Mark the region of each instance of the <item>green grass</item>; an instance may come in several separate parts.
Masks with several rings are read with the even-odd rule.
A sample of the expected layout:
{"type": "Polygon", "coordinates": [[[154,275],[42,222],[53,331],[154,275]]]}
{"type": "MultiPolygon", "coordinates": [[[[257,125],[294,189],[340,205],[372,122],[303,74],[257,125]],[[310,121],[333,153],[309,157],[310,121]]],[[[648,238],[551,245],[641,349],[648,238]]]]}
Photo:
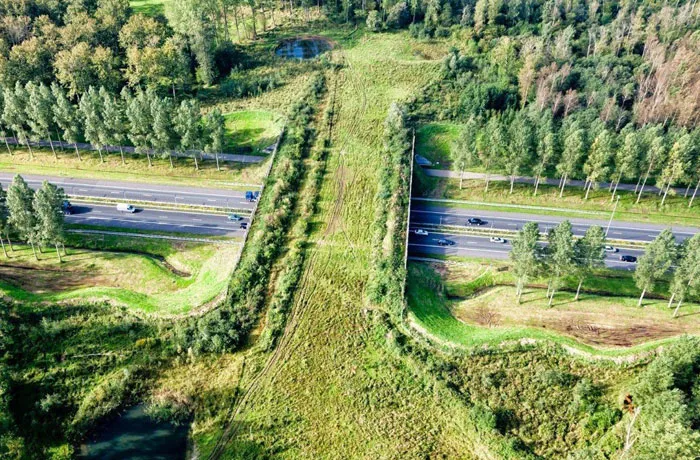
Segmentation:
{"type": "Polygon", "coordinates": [[[453,144],[457,141],[460,131],[460,126],[453,123],[428,123],[420,127],[416,132],[416,153],[424,157],[433,162],[436,168],[443,169],[449,169],[451,164],[451,152],[453,148],[453,144]]]}
{"type": "Polygon", "coordinates": [[[227,138],[226,151],[240,154],[265,155],[262,150],[270,145],[274,144],[280,134],[282,126],[282,121],[280,116],[272,112],[261,110],[247,110],[249,111],[234,112],[225,115],[227,138]]]}
{"type": "Polygon", "coordinates": [[[164,13],[164,9],[166,4],[170,2],[170,0],[130,0],[130,4],[132,8],[135,13],[139,13],[147,15],[155,15],[164,13]]]}
{"type": "MultiPolygon", "coordinates": [[[[410,320],[441,344],[473,348],[485,345],[498,347],[503,342],[530,339],[542,340],[567,346],[598,356],[622,356],[647,351],[663,343],[669,343],[682,333],[699,333],[700,329],[696,316],[700,311],[700,305],[689,303],[683,306],[679,318],[673,320],[666,300],[646,298],[644,309],[637,307],[637,290],[630,275],[605,271],[584,281],[580,302],[573,302],[577,281],[569,278],[555,297],[554,307],[548,307],[544,294],[547,280],[537,280],[524,296],[522,305],[517,306],[512,288],[496,286],[512,285],[512,274],[506,271],[507,263],[473,259],[461,265],[448,265],[447,272],[442,278],[424,263],[410,263],[407,293],[410,320]],[[604,340],[594,334],[580,334],[583,338],[556,330],[566,324],[593,324],[607,322],[620,330],[604,340]],[[629,337],[630,346],[614,346],[609,343],[624,343],[627,335],[641,327],[648,328],[648,339],[644,340],[644,334],[629,337]],[[487,325],[477,323],[487,312],[496,316],[495,324],[487,325]],[[675,327],[680,331],[673,336],[669,331],[675,327]],[[656,337],[653,331],[654,327],[661,331],[656,337]],[[549,327],[537,327],[544,323],[549,327]]],[[[665,288],[662,282],[658,289],[662,292],[665,288]]]]}
{"type": "Polygon", "coordinates": [[[213,299],[225,289],[239,249],[237,245],[197,243],[104,235],[71,235],[68,242],[74,246],[69,247],[63,263],[59,265],[55,251],[49,251],[40,256],[40,261],[35,261],[29,247],[17,246],[9,260],[3,260],[0,269],[0,291],[11,298],[30,303],[106,300],[139,311],[156,314],[180,314],[202,306],[213,299]]]}

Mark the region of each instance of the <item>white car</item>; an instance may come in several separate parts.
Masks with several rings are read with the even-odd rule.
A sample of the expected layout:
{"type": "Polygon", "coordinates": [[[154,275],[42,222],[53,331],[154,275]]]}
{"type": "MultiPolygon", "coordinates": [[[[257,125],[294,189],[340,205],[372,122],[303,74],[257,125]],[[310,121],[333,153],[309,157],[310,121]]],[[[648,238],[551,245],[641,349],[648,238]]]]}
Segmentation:
{"type": "Polygon", "coordinates": [[[499,237],[491,237],[490,240],[490,242],[495,243],[499,243],[504,244],[508,241],[506,239],[499,237]]]}
{"type": "Polygon", "coordinates": [[[125,212],[132,213],[136,212],[136,208],[130,204],[122,203],[118,203],[116,209],[121,212],[125,212]]]}
{"type": "Polygon", "coordinates": [[[619,251],[619,249],[614,247],[610,245],[606,245],[605,248],[605,252],[614,253],[620,252],[619,251]]]}
{"type": "Polygon", "coordinates": [[[425,230],[421,229],[416,229],[414,232],[416,235],[427,236],[430,234],[425,230]]]}

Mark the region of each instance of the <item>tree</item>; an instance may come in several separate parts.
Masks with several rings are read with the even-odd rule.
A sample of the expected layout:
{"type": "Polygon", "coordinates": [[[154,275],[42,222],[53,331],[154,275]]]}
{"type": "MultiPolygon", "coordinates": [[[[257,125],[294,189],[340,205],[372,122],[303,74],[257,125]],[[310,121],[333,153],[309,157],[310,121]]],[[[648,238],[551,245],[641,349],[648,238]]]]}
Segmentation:
{"type": "Polygon", "coordinates": [[[576,266],[575,271],[579,280],[575,300],[578,301],[581,287],[586,276],[591,274],[594,270],[599,269],[604,267],[605,255],[605,242],[606,238],[604,230],[599,226],[590,226],[587,230],[583,238],[579,239],[575,245],[575,260],[576,266]]]}
{"type": "Polygon", "coordinates": [[[100,87],[99,96],[101,100],[101,108],[103,123],[103,128],[101,133],[102,142],[106,145],[118,146],[121,156],[122,164],[125,164],[123,145],[126,140],[127,127],[126,118],[123,106],[120,100],[112,95],[104,87],[100,87]]]}
{"type": "Polygon", "coordinates": [[[612,134],[607,130],[602,130],[595,139],[592,145],[587,159],[584,165],[584,172],[587,176],[587,186],[585,198],[586,200],[592,187],[597,189],[599,181],[605,180],[609,172],[609,164],[614,152],[614,139],[612,134]]]}
{"type": "Polygon", "coordinates": [[[460,188],[462,190],[464,171],[468,168],[478,164],[479,160],[476,144],[477,126],[476,122],[472,116],[460,130],[459,136],[455,144],[451,150],[452,161],[456,171],[460,173],[460,188]]]}
{"type": "Polygon", "coordinates": [[[207,136],[207,141],[205,145],[205,151],[209,153],[214,153],[216,161],[217,170],[220,170],[218,154],[223,151],[225,139],[225,120],[218,108],[217,108],[207,114],[205,121],[207,136]]]}
{"type": "Polygon", "coordinates": [[[534,195],[536,196],[541,179],[555,158],[557,153],[556,147],[557,145],[556,134],[553,123],[553,119],[551,111],[547,110],[542,116],[537,131],[537,137],[536,160],[533,169],[535,176],[535,186],[534,195]]]}
{"type": "Polygon", "coordinates": [[[489,171],[497,163],[499,159],[504,157],[505,153],[508,148],[508,144],[505,130],[499,118],[494,116],[489,119],[484,129],[480,131],[480,135],[477,139],[477,145],[481,162],[486,172],[486,181],[485,192],[488,192],[490,177],[489,171]]]}
{"type": "Polygon", "coordinates": [[[0,85],[0,135],[3,139],[6,147],[9,154],[12,155],[12,151],[10,148],[7,138],[9,134],[7,130],[7,126],[3,118],[4,106],[4,89],[0,85]]]}
{"type": "Polygon", "coordinates": [[[700,290],[700,234],[696,234],[684,243],[681,251],[682,255],[676,268],[671,286],[671,297],[669,301],[670,308],[676,296],[678,299],[678,303],[674,311],[673,317],[677,317],[678,311],[687,294],[700,290]]]}
{"type": "Polygon", "coordinates": [[[26,128],[27,116],[25,109],[28,102],[28,96],[23,86],[18,81],[13,90],[6,88],[4,92],[4,96],[3,119],[6,125],[16,133],[18,143],[25,143],[29,151],[31,159],[33,154],[29,141],[26,128]]]}
{"type": "Polygon", "coordinates": [[[146,154],[148,159],[149,167],[152,166],[149,147],[150,133],[152,122],[149,98],[145,92],[140,90],[133,97],[126,88],[122,92],[122,99],[125,101],[126,113],[130,128],[127,136],[134,146],[137,153],[146,154]]]}
{"type": "Polygon", "coordinates": [[[91,65],[93,51],[88,44],[84,42],[80,42],[70,49],[66,49],[61,51],[56,55],[54,65],[56,69],[56,79],[63,85],[68,88],[68,93],[71,98],[75,97],[88,89],[94,83],[91,65]]]}
{"type": "Polygon", "coordinates": [[[575,242],[573,236],[572,225],[567,219],[556,226],[548,233],[547,262],[547,266],[551,277],[548,292],[549,300],[548,305],[551,306],[555,292],[558,288],[562,278],[575,269],[575,242]]]}
{"type": "Polygon", "coordinates": [[[65,198],[64,190],[53,185],[44,180],[41,188],[35,194],[33,200],[33,208],[36,215],[36,227],[37,239],[40,243],[47,244],[51,244],[55,246],[59,262],[63,262],[58,247],[64,243],[64,213],[62,209],[62,204],[65,198]]]}
{"type": "Polygon", "coordinates": [[[665,141],[663,136],[658,129],[651,128],[650,132],[653,137],[649,143],[649,147],[646,160],[647,164],[647,171],[637,197],[636,203],[639,203],[644,191],[645,186],[649,176],[654,169],[663,159],[666,152],[665,141]]]}
{"type": "Polygon", "coordinates": [[[84,134],[85,138],[93,147],[97,149],[101,162],[105,162],[102,155],[104,132],[105,128],[101,113],[101,101],[98,94],[92,86],[80,99],[79,107],[84,123],[84,134]]]}
{"type": "Polygon", "coordinates": [[[517,280],[516,289],[517,301],[520,305],[523,289],[529,278],[537,274],[540,266],[540,255],[541,249],[538,244],[539,234],[539,228],[537,223],[533,222],[528,222],[523,227],[513,241],[512,248],[510,252],[510,258],[513,263],[514,271],[517,280]]]}
{"type": "Polygon", "coordinates": [[[532,128],[528,119],[519,112],[510,124],[508,136],[509,146],[505,149],[504,164],[505,169],[510,178],[510,193],[513,193],[515,177],[528,167],[532,161],[532,135],[533,137],[532,128]]]}
{"type": "Polygon", "coordinates": [[[639,259],[634,275],[635,281],[638,288],[642,290],[637,306],[641,306],[646,292],[652,290],[656,282],[668,271],[675,260],[677,250],[674,236],[670,229],[665,229],[646,247],[645,252],[639,259]]]}
{"type": "Polygon", "coordinates": [[[19,234],[20,238],[28,242],[31,246],[36,260],[38,260],[35,245],[38,242],[36,228],[36,216],[33,207],[34,192],[27,184],[21,176],[16,175],[13,180],[7,191],[7,205],[9,212],[9,217],[8,221],[11,226],[19,234]]]}
{"type": "Polygon", "coordinates": [[[692,164],[691,154],[692,150],[692,137],[688,134],[684,134],[674,143],[670,151],[668,161],[662,171],[661,180],[661,189],[665,185],[664,193],[661,204],[663,206],[670,188],[676,181],[686,175],[692,164]]]}
{"type": "MultiPolygon", "coordinates": [[[[184,154],[189,150],[197,147],[201,134],[200,120],[201,118],[199,104],[195,101],[191,100],[181,101],[181,105],[177,108],[174,119],[174,129],[179,137],[179,150],[184,154]]],[[[199,170],[196,151],[193,155],[195,162],[195,168],[199,170]]]]}
{"type": "Polygon", "coordinates": [[[62,87],[54,82],[51,86],[51,90],[55,100],[55,104],[53,107],[54,121],[62,132],[64,141],[74,144],[75,153],[80,161],[81,157],[77,145],[80,133],[80,117],[77,109],[67,98],[65,92],[62,87]]]}
{"type": "Polygon", "coordinates": [[[6,258],[9,258],[5,247],[4,242],[3,235],[9,235],[9,212],[6,199],[6,194],[2,187],[0,183],[0,244],[2,247],[3,252],[6,258]]]}
{"type": "Polygon", "coordinates": [[[561,186],[559,195],[561,198],[568,179],[576,170],[583,154],[585,146],[585,133],[579,126],[577,122],[573,122],[565,132],[564,147],[560,161],[557,165],[557,170],[561,177],[561,186]]]}
{"type": "Polygon", "coordinates": [[[487,22],[487,18],[488,0],[477,0],[474,11],[474,28],[476,32],[482,31],[485,26],[487,22]]]}
{"type": "Polygon", "coordinates": [[[154,151],[163,155],[168,155],[170,161],[171,167],[174,167],[172,157],[173,139],[174,135],[172,118],[173,114],[173,110],[170,102],[166,99],[155,96],[151,101],[151,116],[153,120],[153,126],[150,139],[151,145],[154,151]]]}
{"type": "Polygon", "coordinates": [[[53,112],[54,100],[50,90],[46,85],[29,82],[25,88],[28,95],[28,104],[26,108],[28,124],[36,142],[40,142],[48,138],[54,157],[57,157],[51,136],[51,128],[53,124],[53,112]]]}
{"type": "Polygon", "coordinates": [[[633,177],[637,175],[641,153],[641,144],[638,133],[631,129],[625,136],[622,148],[618,149],[615,156],[615,170],[617,174],[617,178],[614,182],[614,188],[612,192],[611,201],[614,199],[620,182],[623,177],[633,177]]]}

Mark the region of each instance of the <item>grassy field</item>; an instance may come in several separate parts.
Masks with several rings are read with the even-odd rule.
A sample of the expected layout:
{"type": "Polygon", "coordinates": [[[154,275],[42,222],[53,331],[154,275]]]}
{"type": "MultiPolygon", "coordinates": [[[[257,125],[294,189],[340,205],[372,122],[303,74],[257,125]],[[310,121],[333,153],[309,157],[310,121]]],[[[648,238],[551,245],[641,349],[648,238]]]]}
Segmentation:
{"type": "Polygon", "coordinates": [[[143,14],[148,15],[152,15],[161,14],[164,12],[165,4],[171,0],[130,0],[130,4],[134,12],[143,14]]]}
{"type": "Polygon", "coordinates": [[[421,126],[416,132],[416,153],[426,158],[434,163],[436,168],[443,169],[449,169],[451,164],[451,151],[454,143],[457,139],[459,135],[459,125],[452,123],[429,123],[421,126]]]}
{"type": "MultiPolygon", "coordinates": [[[[566,214],[567,210],[590,211],[606,213],[604,218],[608,218],[614,207],[607,189],[592,190],[587,201],[583,189],[571,187],[566,189],[561,199],[557,186],[540,186],[537,197],[533,196],[534,186],[526,184],[515,184],[514,191],[510,195],[510,184],[506,181],[490,181],[488,194],[485,190],[485,180],[465,180],[462,189],[459,188],[459,180],[429,177],[419,172],[415,181],[414,196],[484,202],[495,204],[509,204],[558,208],[563,210],[557,214],[566,214]]],[[[645,194],[639,204],[635,204],[636,198],[633,192],[618,191],[620,198],[615,214],[615,220],[681,225],[700,226],[700,205],[688,208],[688,199],[678,196],[669,195],[664,206],[660,205],[661,199],[653,193],[645,194]]],[[[568,213],[575,217],[575,213],[568,213]]]]}
{"type": "Polygon", "coordinates": [[[10,258],[0,260],[0,291],[11,298],[31,303],[69,301],[74,302],[104,300],[139,311],[157,314],[181,314],[201,306],[212,300],[224,290],[240,249],[238,245],[196,243],[104,235],[71,235],[68,248],[62,264],[58,263],[56,252],[50,250],[40,256],[40,261],[35,261],[30,247],[16,245],[14,251],[8,251],[10,258]]]}
{"type": "Polygon", "coordinates": [[[152,158],[153,164],[150,168],[146,157],[139,155],[126,155],[126,164],[122,164],[119,153],[104,154],[104,162],[101,162],[97,152],[82,152],[80,161],[72,150],[58,151],[58,159],[55,158],[50,150],[34,149],[33,160],[26,150],[14,150],[12,157],[7,153],[0,155],[0,170],[20,174],[40,174],[60,176],[83,177],[142,182],[184,185],[231,188],[231,184],[258,184],[262,183],[268,162],[253,164],[231,163],[221,163],[221,171],[217,171],[215,161],[199,162],[200,170],[195,169],[193,159],[174,159],[174,167],[171,167],[168,158],[152,158]]]}
{"type": "Polygon", "coordinates": [[[250,110],[248,111],[234,112],[225,115],[226,123],[227,140],[226,151],[241,154],[264,155],[263,149],[275,143],[281,131],[282,125],[281,117],[274,113],[261,110],[250,110]]]}
{"type": "Polygon", "coordinates": [[[637,307],[637,290],[629,274],[609,272],[585,280],[580,300],[574,301],[576,280],[566,279],[563,289],[556,294],[552,307],[548,307],[546,297],[546,280],[536,280],[524,294],[522,305],[517,305],[511,275],[505,262],[473,260],[456,264],[437,264],[411,263],[408,293],[411,320],[421,329],[443,342],[473,347],[485,344],[496,345],[504,341],[528,338],[544,339],[600,355],[628,354],[653,347],[664,341],[683,334],[696,334],[700,332],[700,304],[688,303],[681,308],[679,317],[674,319],[667,300],[658,295],[665,293],[666,285],[661,283],[657,293],[646,299],[643,308],[637,307]]]}

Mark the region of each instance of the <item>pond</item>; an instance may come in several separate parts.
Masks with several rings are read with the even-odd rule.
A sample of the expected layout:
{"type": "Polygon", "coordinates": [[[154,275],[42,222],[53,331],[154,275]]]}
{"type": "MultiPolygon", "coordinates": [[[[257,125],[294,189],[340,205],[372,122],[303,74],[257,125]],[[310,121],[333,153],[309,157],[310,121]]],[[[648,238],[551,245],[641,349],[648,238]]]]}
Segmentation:
{"type": "Polygon", "coordinates": [[[330,50],[332,46],[328,39],[321,37],[301,37],[299,38],[291,39],[281,42],[276,51],[277,55],[285,58],[308,59],[315,57],[324,52],[330,50]]]}
{"type": "Polygon", "coordinates": [[[139,405],[127,410],[124,414],[105,424],[101,430],[81,447],[78,458],[85,459],[126,459],[139,460],[154,459],[173,460],[180,459],[185,460],[187,456],[187,444],[189,427],[185,425],[177,426],[171,423],[155,421],[145,413],[145,406],[139,405]]]}

